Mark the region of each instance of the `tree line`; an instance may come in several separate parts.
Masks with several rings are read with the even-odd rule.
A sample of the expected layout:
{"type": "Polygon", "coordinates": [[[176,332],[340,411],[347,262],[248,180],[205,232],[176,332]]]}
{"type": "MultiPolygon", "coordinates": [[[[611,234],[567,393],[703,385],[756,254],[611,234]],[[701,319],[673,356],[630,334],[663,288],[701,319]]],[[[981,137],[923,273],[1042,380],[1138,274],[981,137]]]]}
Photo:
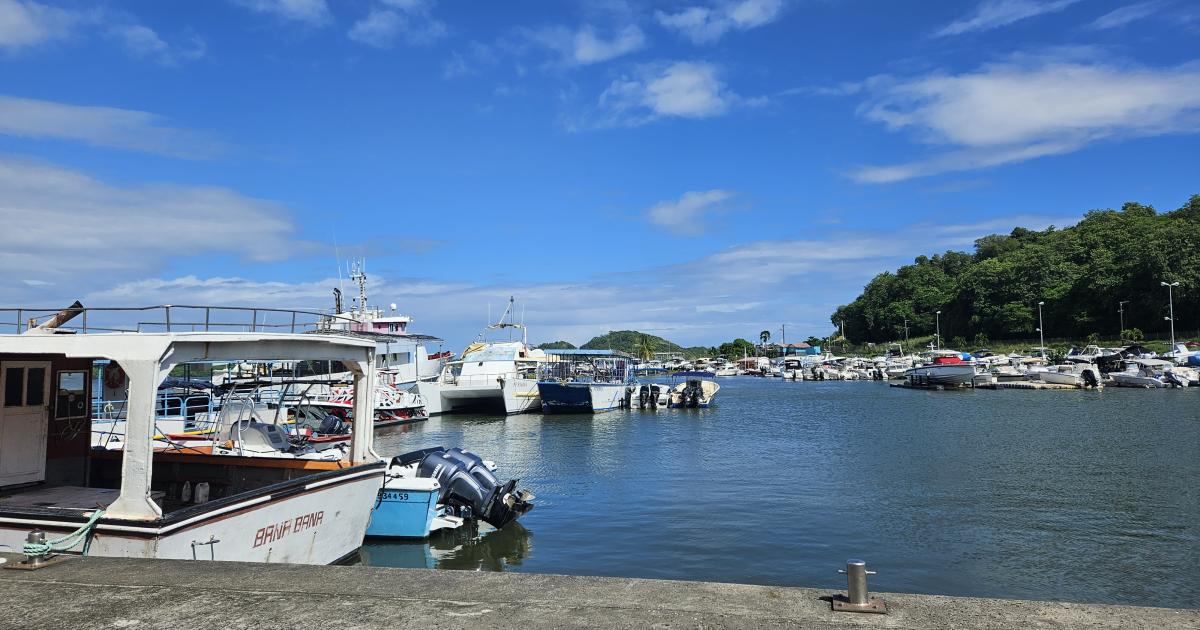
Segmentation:
{"type": "Polygon", "coordinates": [[[1168,331],[1168,290],[1161,282],[1178,283],[1173,289],[1176,332],[1195,333],[1200,324],[1200,197],[1194,194],[1182,208],[1162,213],[1147,205],[1127,203],[1119,210],[1090,210],[1078,224],[1067,228],[1038,230],[1016,228],[1008,235],[991,235],[975,240],[973,253],[954,251],[916,258],[913,263],[875,276],[853,302],[839,307],[830,318],[835,327],[844,325],[843,335],[854,343],[891,341],[905,338],[905,324],[912,336],[933,334],[940,318],[941,337],[981,340],[1037,337],[1039,301],[1045,336],[1084,338],[1090,335],[1117,337],[1123,326],[1153,332],[1168,331]]]}

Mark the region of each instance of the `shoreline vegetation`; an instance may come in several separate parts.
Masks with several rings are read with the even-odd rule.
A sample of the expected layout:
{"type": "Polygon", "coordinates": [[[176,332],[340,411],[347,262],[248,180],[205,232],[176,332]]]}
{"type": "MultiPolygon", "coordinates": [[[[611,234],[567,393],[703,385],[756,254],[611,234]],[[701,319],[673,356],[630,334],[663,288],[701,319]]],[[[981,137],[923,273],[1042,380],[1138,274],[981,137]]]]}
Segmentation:
{"type": "Polygon", "coordinates": [[[1083,340],[1118,336],[1137,342],[1135,329],[1152,338],[1167,333],[1170,327],[1167,289],[1160,282],[1178,283],[1173,292],[1176,336],[1180,339],[1200,334],[1200,195],[1193,195],[1183,207],[1162,214],[1150,206],[1129,202],[1119,210],[1090,210],[1077,225],[1061,229],[1052,227],[1039,231],[1016,227],[1009,235],[989,235],[975,241],[974,253],[955,251],[916,258],[913,263],[875,276],[853,302],[839,307],[831,316],[831,321],[851,343],[886,343],[912,334],[932,335],[939,324],[944,347],[957,337],[974,346],[991,346],[1009,340],[1038,338],[1039,302],[1044,302],[1041,315],[1046,338],[1083,340]]]}

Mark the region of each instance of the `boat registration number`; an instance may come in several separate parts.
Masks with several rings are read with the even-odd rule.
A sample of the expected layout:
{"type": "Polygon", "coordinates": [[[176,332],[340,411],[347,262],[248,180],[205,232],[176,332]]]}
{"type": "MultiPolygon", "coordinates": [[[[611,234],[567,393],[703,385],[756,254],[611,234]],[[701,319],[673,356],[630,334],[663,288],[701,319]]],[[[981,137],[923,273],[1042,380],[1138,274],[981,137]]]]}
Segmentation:
{"type": "Polygon", "coordinates": [[[410,500],[409,493],[405,492],[389,491],[383,491],[383,500],[392,501],[398,501],[405,502],[410,500]]]}

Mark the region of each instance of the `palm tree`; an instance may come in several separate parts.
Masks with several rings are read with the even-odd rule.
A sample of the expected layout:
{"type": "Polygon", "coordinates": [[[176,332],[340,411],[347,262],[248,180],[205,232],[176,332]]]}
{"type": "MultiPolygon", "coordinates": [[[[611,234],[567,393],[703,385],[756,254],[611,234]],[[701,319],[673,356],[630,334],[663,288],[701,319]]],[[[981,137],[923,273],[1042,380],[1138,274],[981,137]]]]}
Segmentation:
{"type": "Polygon", "coordinates": [[[639,338],[636,350],[640,359],[644,361],[648,361],[653,357],[654,347],[653,343],[648,335],[642,334],[639,338]]]}
{"type": "Polygon", "coordinates": [[[759,335],[761,344],[765,346],[769,342],[771,335],[769,330],[762,330],[759,335]]]}

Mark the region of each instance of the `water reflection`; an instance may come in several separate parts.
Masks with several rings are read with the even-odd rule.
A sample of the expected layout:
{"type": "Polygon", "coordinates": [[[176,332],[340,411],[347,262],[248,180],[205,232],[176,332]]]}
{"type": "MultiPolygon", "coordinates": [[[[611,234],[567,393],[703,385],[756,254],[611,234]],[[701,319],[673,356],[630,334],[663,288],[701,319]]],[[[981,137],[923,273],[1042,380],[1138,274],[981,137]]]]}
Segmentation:
{"type": "Polygon", "coordinates": [[[511,523],[499,531],[486,524],[468,522],[458,529],[436,533],[426,541],[374,541],[369,545],[363,547],[360,553],[360,562],[365,565],[411,568],[428,568],[470,570],[505,571],[508,567],[520,565],[532,550],[531,533],[518,522],[511,523]]]}

